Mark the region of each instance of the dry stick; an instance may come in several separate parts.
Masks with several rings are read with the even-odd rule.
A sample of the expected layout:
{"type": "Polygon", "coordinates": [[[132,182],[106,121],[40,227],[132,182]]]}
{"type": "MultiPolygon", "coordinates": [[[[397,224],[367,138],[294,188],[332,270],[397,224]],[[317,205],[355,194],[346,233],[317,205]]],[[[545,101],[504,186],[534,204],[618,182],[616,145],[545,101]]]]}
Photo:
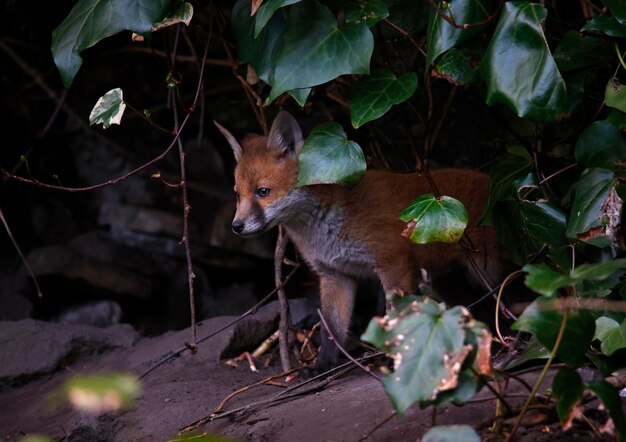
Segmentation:
{"type": "Polygon", "coordinates": [[[525,413],[540,387],[545,378],[562,340],[567,322],[568,318],[568,310],[564,308],[562,322],[555,342],[550,355],[540,375],[524,405],[511,431],[505,440],[507,442],[511,441],[517,430],[525,413]]]}
{"type": "Polygon", "coordinates": [[[293,374],[297,369],[290,369],[290,370],[277,374],[273,375],[261,380],[245,386],[233,392],[226,396],[218,405],[213,413],[213,414],[220,413],[223,409],[227,402],[234,397],[247,391],[257,386],[268,384],[269,382],[279,378],[293,374]]]}
{"type": "Polygon", "coordinates": [[[13,235],[11,230],[5,218],[1,206],[0,208],[0,220],[3,224],[9,238],[26,268],[32,279],[35,285],[37,292],[39,298],[43,297],[41,290],[36,277],[31,267],[25,257],[13,235]]]}
{"type": "MultiPolygon", "coordinates": [[[[279,290],[275,288],[261,300],[241,315],[236,318],[217,330],[198,340],[197,345],[215,336],[239,322],[248,316],[254,313],[279,290]]],[[[183,346],[174,352],[166,355],[159,361],[140,375],[139,380],[145,377],[150,373],[165,363],[180,355],[190,348],[183,346]]],[[[287,276],[281,285],[282,288],[288,283],[299,267],[299,265],[295,265],[291,272],[287,276]]]]}
{"type": "Polygon", "coordinates": [[[483,26],[491,23],[498,14],[505,0],[500,0],[498,6],[496,10],[493,14],[487,15],[486,19],[480,22],[459,24],[453,19],[451,15],[447,15],[445,11],[440,8],[435,2],[434,0],[427,0],[428,2],[444,20],[454,27],[460,29],[466,30],[471,28],[483,26]]]}
{"type": "Polygon", "coordinates": [[[371,371],[371,369],[358,362],[358,361],[349,354],[337,340],[333,334],[327,322],[320,309],[318,307],[317,311],[322,325],[326,331],[330,339],[339,350],[352,362],[368,374],[375,378],[376,380],[381,381],[381,378],[371,371]]]}
{"type": "Polygon", "coordinates": [[[275,249],[274,262],[274,266],[275,282],[277,290],[280,307],[279,338],[279,352],[283,371],[287,372],[292,368],[289,355],[289,330],[290,326],[289,305],[286,298],[285,290],[281,283],[282,279],[282,265],[286,247],[288,242],[288,238],[282,226],[279,226],[279,231],[275,249]]]}
{"type": "Polygon", "coordinates": [[[496,333],[502,344],[503,345],[508,348],[510,344],[506,342],[500,331],[499,316],[499,310],[502,296],[504,289],[504,287],[508,284],[509,280],[515,278],[519,274],[524,272],[521,270],[517,270],[506,277],[504,281],[500,285],[500,289],[498,290],[498,294],[496,299],[495,314],[495,325],[496,333]]]}
{"type": "Polygon", "coordinates": [[[361,442],[367,440],[371,435],[377,431],[385,424],[390,420],[396,415],[396,413],[393,409],[391,413],[388,417],[385,418],[378,424],[359,439],[358,442],[361,442]]]}
{"type": "MultiPolygon", "coordinates": [[[[291,399],[314,391],[318,391],[322,389],[337,378],[354,368],[352,361],[349,361],[343,364],[284,390],[267,399],[261,400],[217,415],[211,414],[200,419],[179,430],[181,432],[185,432],[192,431],[209,422],[231,416],[246,411],[252,411],[265,405],[269,405],[273,403],[291,399]],[[324,377],[327,377],[323,381],[303,391],[291,394],[289,394],[311,383],[319,380],[324,377]]],[[[374,358],[383,355],[383,352],[379,352],[357,359],[360,363],[374,358]]]]}

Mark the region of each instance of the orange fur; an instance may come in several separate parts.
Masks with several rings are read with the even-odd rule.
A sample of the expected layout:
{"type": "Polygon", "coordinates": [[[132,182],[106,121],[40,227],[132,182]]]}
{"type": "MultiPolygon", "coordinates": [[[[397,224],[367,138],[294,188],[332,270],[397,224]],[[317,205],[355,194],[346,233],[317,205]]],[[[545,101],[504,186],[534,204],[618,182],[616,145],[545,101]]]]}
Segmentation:
{"type": "MultiPolygon", "coordinates": [[[[228,131],[217,125],[230,143],[237,160],[235,190],[238,195],[237,211],[233,223],[233,231],[245,236],[262,233],[277,225],[283,225],[299,251],[320,279],[320,294],[322,310],[336,339],[341,343],[345,340],[350,322],[358,279],[374,277],[379,279],[386,293],[410,294],[415,292],[418,268],[425,268],[436,278],[459,268],[465,271],[475,285],[480,286],[482,272],[493,286],[502,276],[503,255],[492,229],[475,226],[486,202],[489,176],[476,171],[461,169],[435,169],[431,174],[441,193],[462,200],[469,212],[470,224],[465,233],[473,249],[464,251],[458,244],[415,245],[401,234],[406,225],[397,219],[398,214],[416,197],[432,191],[424,177],[416,173],[396,174],[380,171],[368,171],[362,181],[352,189],[334,185],[319,185],[297,188],[298,157],[302,142],[300,128],[289,114],[281,111],[272,126],[269,137],[247,136],[240,146],[228,131]]],[[[322,351],[316,365],[320,371],[336,362],[337,355],[327,335],[323,333],[322,351]]]]}

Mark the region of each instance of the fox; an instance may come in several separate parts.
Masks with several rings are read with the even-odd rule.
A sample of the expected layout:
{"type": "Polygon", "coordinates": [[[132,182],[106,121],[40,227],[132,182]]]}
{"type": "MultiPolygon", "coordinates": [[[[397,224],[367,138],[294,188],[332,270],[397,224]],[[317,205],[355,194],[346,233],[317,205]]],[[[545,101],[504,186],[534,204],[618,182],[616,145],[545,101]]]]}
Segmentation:
{"type": "Polygon", "coordinates": [[[319,278],[320,308],[330,330],[322,329],[320,351],[310,374],[321,373],[337,365],[339,353],[332,339],[341,345],[346,341],[353,312],[358,281],[377,278],[386,295],[415,294],[421,268],[425,269],[432,278],[435,291],[437,278],[444,282],[455,269],[460,269],[475,286],[484,287],[484,283],[495,284],[503,275],[503,254],[492,227],[480,227],[476,224],[487,201],[489,175],[475,170],[455,168],[434,169],[430,172],[441,194],[451,196],[465,203],[471,221],[464,233],[472,247],[465,250],[457,244],[438,243],[418,245],[402,234],[407,225],[396,216],[418,196],[433,192],[424,175],[418,172],[400,173],[378,170],[367,170],[359,184],[351,188],[335,184],[320,184],[298,187],[299,157],[304,141],[301,128],[293,116],[286,111],[279,111],[267,136],[249,134],[239,143],[227,129],[214,122],[232,149],[236,163],[234,174],[235,181],[236,211],[232,223],[233,232],[245,238],[258,235],[280,225],[310,268],[319,278]]]}

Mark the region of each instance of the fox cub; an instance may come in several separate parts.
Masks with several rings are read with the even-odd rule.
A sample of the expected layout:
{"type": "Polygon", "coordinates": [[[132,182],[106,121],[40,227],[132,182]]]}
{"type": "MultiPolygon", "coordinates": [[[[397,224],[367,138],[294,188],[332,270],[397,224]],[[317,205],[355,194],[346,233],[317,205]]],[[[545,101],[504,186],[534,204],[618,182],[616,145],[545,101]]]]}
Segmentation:
{"type": "MultiPolygon", "coordinates": [[[[416,245],[401,235],[406,225],[396,217],[415,197],[432,192],[424,177],[417,173],[399,174],[382,171],[368,171],[362,181],[352,189],[329,184],[296,187],[299,166],[298,157],[303,144],[300,126],[288,112],[281,111],[274,121],[268,136],[248,135],[240,145],[230,132],[216,124],[231,146],[237,163],[235,173],[236,213],[232,222],[232,231],[243,236],[259,235],[278,225],[282,226],[312,270],[319,276],[321,309],[335,338],[341,343],[345,341],[350,323],[358,280],[362,278],[378,278],[385,293],[412,294],[416,291],[418,270],[423,267],[431,274],[436,285],[437,277],[458,268],[476,285],[482,286],[478,272],[483,272],[492,284],[502,276],[500,247],[491,228],[475,227],[487,199],[488,176],[477,171],[461,169],[435,169],[431,173],[441,193],[461,200],[469,211],[470,224],[465,232],[473,248],[466,252],[457,244],[416,245]]],[[[322,348],[313,371],[320,372],[336,364],[338,353],[326,332],[322,331],[322,348]]]]}

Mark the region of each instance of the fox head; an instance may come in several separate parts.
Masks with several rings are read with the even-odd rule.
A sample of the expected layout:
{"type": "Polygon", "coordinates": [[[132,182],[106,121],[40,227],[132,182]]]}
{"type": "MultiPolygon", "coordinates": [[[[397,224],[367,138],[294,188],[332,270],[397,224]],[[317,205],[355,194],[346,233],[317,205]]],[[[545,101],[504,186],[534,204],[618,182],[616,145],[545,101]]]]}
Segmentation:
{"type": "Polygon", "coordinates": [[[298,179],[298,157],[303,144],[302,132],[297,122],[287,111],[280,111],[273,123],[268,136],[247,135],[240,145],[230,132],[217,123],[217,127],[227,140],[232,148],[237,164],[235,170],[235,192],[237,199],[237,209],[231,226],[235,233],[245,236],[260,234],[281,223],[290,217],[289,210],[298,179]]]}

